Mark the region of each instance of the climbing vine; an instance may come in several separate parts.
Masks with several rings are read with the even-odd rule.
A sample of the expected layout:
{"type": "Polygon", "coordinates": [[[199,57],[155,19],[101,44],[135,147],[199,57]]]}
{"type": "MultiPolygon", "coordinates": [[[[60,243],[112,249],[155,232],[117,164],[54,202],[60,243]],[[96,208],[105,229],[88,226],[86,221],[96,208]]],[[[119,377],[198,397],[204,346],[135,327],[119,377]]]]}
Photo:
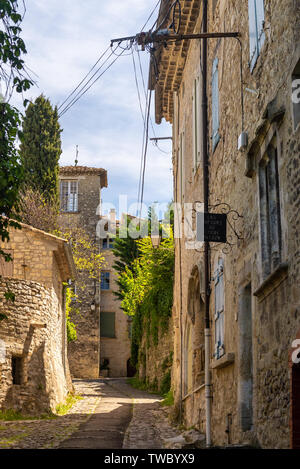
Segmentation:
{"type": "Polygon", "coordinates": [[[147,237],[136,241],[139,252],[139,257],[119,275],[119,286],[121,287],[122,299],[121,306],[125,313],[133,317],[132,326],[131,360],[134,365],[138,364],[139,354],[139,349],[144,332],[146,332],[148,342],[152,341],[154,345],[158,345],[159,330],[163,331],[167,330],[169,318],[171,314],[173,299],[174,259],[174,244],[173,235],[171,238],[163,239],[158,249],[153,249],[151,238],[147,237]]]}

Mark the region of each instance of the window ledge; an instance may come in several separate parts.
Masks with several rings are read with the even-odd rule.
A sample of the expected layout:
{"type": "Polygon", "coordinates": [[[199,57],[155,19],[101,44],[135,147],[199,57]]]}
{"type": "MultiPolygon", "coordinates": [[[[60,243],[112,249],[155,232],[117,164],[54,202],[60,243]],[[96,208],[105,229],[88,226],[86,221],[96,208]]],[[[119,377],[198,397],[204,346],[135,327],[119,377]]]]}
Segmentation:
{"type": "Polygon", "coordinates": [[[268,296],[287,278],[288,274],[288,263],[282,263],[267,277],[254,293],[254,294],[258,299],[259,302],[261,302],[268,296]]]}
{"type": "Polygon", "coordinates": [[[213,360],[213,361],[211,364],[211,368],[214,369],[220,369],[230,365],[234,363],[235,359],[235,354],[233,353],[226,353],[226,354],[221,357],[221,358],[217,360],[213,360]]]}

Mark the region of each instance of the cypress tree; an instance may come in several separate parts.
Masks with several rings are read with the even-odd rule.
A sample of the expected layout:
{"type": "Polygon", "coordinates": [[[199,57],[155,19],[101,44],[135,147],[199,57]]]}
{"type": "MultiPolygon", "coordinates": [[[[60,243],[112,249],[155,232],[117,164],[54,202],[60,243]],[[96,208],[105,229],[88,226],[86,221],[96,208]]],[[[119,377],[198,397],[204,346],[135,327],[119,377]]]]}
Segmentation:
{"type": "Polygon", "coordinates": [[[61,139],[60,135],[62,131],[59,124],[57,108],[52,107],[50,101],[42,95],[36,99],[34,103],[30,103],[27,108],[23,122],[23,128],[20,149],[20,154],[24,171],[24,184],[26,188],[30,188],[41,193],[46,201],[51,203],[58,207],[59,203],[59,189],[58,185],[59,167],[59,160],[61,153],[61,139]]]}

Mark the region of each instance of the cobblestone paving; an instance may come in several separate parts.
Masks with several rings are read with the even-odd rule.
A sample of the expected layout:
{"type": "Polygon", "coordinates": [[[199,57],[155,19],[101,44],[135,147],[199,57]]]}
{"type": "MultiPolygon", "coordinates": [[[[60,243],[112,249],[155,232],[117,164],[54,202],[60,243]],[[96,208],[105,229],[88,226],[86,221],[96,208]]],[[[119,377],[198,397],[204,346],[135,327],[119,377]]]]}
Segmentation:
{"type": "Polygon", "coordinates": [[[132,419],[127,429],[123,443],[123,449],[160,449],[164,447],[163,443],[165,439],[178,437],[180,433],[177,429],[170,425],[168,418],[168,408],[160,406],[162,398],[157,395],[147,393],[133,388],[123,380],[111,380],[107,382],[133,399],[133,414],[132,419]]]}
{"type": "Polygon", "coordinates": [[[84,398],[76,403],[67,415],[50,420],[40,420],[4,422],[0,420],[0,449],[8,448],[13,449],[88,448],[110,448],[139,449],[158,449],[163,448],[163,439],[177,437],[180,433],[170,425],[167,416],[167,409],[159,405],[161,397],[137,390],[126,383],[126,379],[109,379],[105,380],[74,380],[76,394],[80,394],[84,398]]]}
{"type": "Polygon", "coordinates": [[[0,449],[49,449],[59,447],[62,441],[69,437],[76,432],[81,424],[87,421],[94,412],[100,400],[101,385],[98,380],[92,381],[75,380],[74,383],[76,394],[80,394],[84,399],[78,400],[67,415],[49,420],[30,420],[6,422],[0,421],[0,449]]]}

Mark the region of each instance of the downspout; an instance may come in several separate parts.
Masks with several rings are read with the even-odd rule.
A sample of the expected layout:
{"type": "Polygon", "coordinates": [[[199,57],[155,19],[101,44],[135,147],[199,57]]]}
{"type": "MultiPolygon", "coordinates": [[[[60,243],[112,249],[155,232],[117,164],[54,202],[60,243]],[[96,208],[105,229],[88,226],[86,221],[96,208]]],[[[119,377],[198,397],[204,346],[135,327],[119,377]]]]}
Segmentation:
{"type": "MultiPolygon", "coordinates": [[[[210,281],[209,277],[210,273],[209,258],[209,242],[204,242],[204,265],[205,297],[205,390],[206,412],[206,446],[211,447],[211,379],[210,368],[210,336],[211,338],[210,323],[209,305],[210,297],[210,281]]],[[[204,212],[208,214],[209,208],[209,190],[208,147],[208,110],[207,87],[207,39],[204,37],[202,45],[202,56],[200,60],[202,59],[203,81],[202,92],[202,130],[203,152],[203,188],[204,212]]],[[[202,31],[205,33],[208,29],[208,9],[207,0],[203,0],[203,12],[202,31]]]]}

